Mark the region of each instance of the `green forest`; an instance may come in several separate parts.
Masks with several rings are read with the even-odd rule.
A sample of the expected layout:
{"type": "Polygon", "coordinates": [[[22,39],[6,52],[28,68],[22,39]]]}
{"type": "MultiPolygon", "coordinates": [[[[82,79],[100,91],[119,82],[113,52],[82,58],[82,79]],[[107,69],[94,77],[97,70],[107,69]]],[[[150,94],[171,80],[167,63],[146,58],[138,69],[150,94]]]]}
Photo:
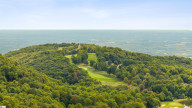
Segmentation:
{"type": "Polygon", "coordinates": [[[0,106],[7,106],[7,108],[83,108],[157,108],[161,106],[161,102],[173,101],[176,99],[188,99],[192,98],[192,61],[190,58],[173,56],[153,56],[146,54],[127,51],[116,47],[112,47],[100,46],[92,44],[63,43],[59,44],[48,44],[31,46],[14,51],[12,51],[4,55],[0,55],[0,106]]]}

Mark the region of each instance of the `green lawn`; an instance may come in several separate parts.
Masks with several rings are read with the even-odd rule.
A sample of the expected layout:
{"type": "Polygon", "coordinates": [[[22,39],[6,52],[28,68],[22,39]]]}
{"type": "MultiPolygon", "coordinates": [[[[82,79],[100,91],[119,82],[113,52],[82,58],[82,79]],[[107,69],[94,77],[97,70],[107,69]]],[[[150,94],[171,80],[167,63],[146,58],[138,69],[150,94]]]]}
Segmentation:
{"type": "Polygon", "coordinates": [[[94,53],[88,53],[88,61],[93,60],[96,62],[98,61],[97,58],[96,54],[94,53]]]}
{"type": "Polygon", "coordinates": [[[176,100],[175,100],[171,102],[163,102],[161,103],[161,107],[158,108],[183,108],[184,105],[180,103],[179,102],[185,99],[178,99],[176,100]]]}
{"type": "Polygon", "coordinates": [[[63,50],[63,47],[59,47],[58,50],[63,50]]]}
{"type": "Polygon", "coordinates": [[[84,69],[85,71],[86,69],[88,73],[90,77],[91,77],[99,81],[104,85],[118,86],[119,85],[127,85],[124,83],[119,81],[115,78],[108,76],[108,74],[104,71],[97,71],[91,67],[86,65],[81,64],[79,65],[78,66],[78,67],[84,69]]]}

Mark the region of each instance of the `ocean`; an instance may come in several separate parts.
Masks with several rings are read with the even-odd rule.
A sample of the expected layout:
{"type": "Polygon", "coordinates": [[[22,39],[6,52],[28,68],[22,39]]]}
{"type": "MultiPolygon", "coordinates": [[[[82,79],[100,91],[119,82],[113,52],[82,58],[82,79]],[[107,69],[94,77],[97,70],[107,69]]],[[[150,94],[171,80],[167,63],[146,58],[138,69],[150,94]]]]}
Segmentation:
{"type": "Polygon", "coordinates": [[[4,54],[10,51],[16,50],[25,47],[33,45],[45,44],[48,43],[85,43],[94,44],[102,46],[106,46],[119,47],[125,50],[136,52],[144,53],[152,55],[167,56],[175,55],[177,56],[192,57],[192,31],[188,30],[0,30],[0,53],[4,54]]]}

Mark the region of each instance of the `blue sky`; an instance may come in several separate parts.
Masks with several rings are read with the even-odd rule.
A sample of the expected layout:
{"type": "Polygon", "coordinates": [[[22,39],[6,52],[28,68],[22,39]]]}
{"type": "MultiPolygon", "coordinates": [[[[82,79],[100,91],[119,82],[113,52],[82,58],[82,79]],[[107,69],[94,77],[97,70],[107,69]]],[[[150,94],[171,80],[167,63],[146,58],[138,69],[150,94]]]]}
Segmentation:
{"type": "Polygon", "coordinates": [[[192,0],[0,0],[0,29],[192,29],[192,0]]]}

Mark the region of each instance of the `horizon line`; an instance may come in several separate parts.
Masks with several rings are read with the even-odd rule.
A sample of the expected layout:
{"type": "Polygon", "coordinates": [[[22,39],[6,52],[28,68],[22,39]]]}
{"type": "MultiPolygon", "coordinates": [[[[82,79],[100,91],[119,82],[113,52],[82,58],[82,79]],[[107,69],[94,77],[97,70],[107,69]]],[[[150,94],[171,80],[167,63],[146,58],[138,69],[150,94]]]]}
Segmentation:
{"type": "Polygon", "coordinates": [[[0,29],[1,30],[187,30],[192,31],[192,29],[0,29]]]}

